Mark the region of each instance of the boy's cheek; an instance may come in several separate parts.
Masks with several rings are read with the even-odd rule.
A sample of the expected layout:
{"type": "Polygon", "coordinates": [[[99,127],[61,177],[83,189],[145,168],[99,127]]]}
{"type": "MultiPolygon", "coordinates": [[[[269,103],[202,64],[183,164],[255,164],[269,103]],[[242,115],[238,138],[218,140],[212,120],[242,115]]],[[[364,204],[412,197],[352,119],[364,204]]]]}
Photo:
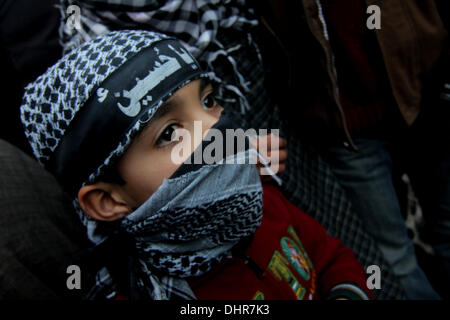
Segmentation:
{"type": "Polygon", "coordinates": [[[123,187],[129,201],[129,205],[133,207],[138,207],[148,200],[151,196],[159,187],[162,183],[164,179],[169,178],[178,167],[165,157],[166,158],[155,159],[155,161],[143,161],[139,163],[130,164],[130,168],[123,177],[126,183],[123,187]]]}

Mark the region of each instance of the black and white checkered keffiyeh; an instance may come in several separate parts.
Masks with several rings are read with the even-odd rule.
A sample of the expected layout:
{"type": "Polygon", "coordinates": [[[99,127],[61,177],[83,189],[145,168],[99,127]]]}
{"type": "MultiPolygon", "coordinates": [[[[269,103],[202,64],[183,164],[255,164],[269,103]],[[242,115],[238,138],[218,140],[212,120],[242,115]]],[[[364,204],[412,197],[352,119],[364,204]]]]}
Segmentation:
{"type": "MultiPolygon", "coordinates": [[[[75,29],[63,19],[60,30],[60,36],[63,47],[68,51],[79,45],[111,30],[125,29],[142,29],[160,32],[178,38],[193,56],[199,60],[203,68],[209,71],[209,77],[218,84],[218,95],[239,101],[242,113],[249,111],[249,105],[245,95],[249,90],[248,83],[238,68],[231,52],[239,49],[239,45],[233,48],[226,48],[218,39],[217,35],[220,30],[227,29],[241,32],[258,24],[251,9],[245,5],[245,0],[172,0],[166,1],[144,0],[62,0],[60,6],[62,16],[66,17],[67,8],[71,5],[76,5],[80,7],[81,19],[81,29],[75,29]],[[225,81],[214,73],[214,65],[226,63],[235,75],[233,81],[225,81]]],[[[246,32],[247,41],[252,44],[259,57],[259,51],[250,34],[246,32]]]]}

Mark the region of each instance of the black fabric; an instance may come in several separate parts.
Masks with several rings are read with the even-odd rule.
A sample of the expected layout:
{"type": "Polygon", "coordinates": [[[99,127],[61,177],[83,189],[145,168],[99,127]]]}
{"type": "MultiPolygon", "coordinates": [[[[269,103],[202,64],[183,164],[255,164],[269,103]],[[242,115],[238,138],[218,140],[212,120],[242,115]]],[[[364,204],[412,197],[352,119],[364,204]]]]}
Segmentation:
{"type": "Polygon", "coordinates": [[[437,0],[435,1],[438,9],[438,11],[445,26],[448,32],[449,30],[450,32],[450,2],[446,0],[437,0]]]}
{"type": "MultiPolygon", "coordinates": [[[[82,288],[88,288],[93,285],[98,271],[105,266],[117,286],[117,290],[119,294],[127,297],[131,300],[136,300],[140,298],[142,293],[135,284],[134,276],[138,269],[138,262],[136,252],[136,245],[134,241],[130,236],[123,232],[116,232],[99,245],[94,247],[90,247],[73,256],[70,262],[80,267],[83,271],[82,282],[82,288]]],[[[105,299],[107,294],[104,290],[97,296],[100,301],[101,297],[105,299]]],[[[113,225],[119,225],[115,223],[113,225]]]]}
{"type": "Polygon", "coordinates": [[[23,85],[29,83],[42,73],[62,55],[62,48],[59,44],[58,35],[58,30],[60,22],[60,15],[59,11],[55,6],[59,0],[43,0],[30,2],[26,0],[2,0],[0,7],[0,40],[2,44],[7,50],[13,62],[13,64],[19,73],[23,85]]]}
{"type": "Polygon", "coordinates": [[[2,115],[0,118],[0,138],[5,140],[20,148],[29,154],[33,154],[28,142],[24,134],[24,132],[20,118],[20,106],[23,90],[20,78],[18,73],[12,62],[10,57],[5,48],[0,47],[0,63],[2,83],[0,87],[0,95],[2,98],[2,102],[0,108],[2,115]]]}
{"type": "Polygon", "coordinates": [[[71,257],[87,244],[82,227],[68,197],[64,194],[54,178],[39,166],[36,161],[32,159],[16,148],[4,141],[0,140],[0,299],[35,299],[78,298],[79,290],[69,291],[66,286],[67,276],[66,271],[71,262],[71,257]]]}
{"type": "Polygon", "coordinates": [[[0,5],[0,63],[2,83],[0,87],[0,95],[2,99],[1,107],[2,117],[0,117],[0,138],[9,141],[31,155],[31,150],[24,136],[19,116],[19,108],[24,86],[42,73],[62,55],[62,48],[59,43],[58,36],[58,30],[60,23],[60,12],[55,6],[59,0],[42,0],[38,1],[18,0],[1,0],[0,5]]]}

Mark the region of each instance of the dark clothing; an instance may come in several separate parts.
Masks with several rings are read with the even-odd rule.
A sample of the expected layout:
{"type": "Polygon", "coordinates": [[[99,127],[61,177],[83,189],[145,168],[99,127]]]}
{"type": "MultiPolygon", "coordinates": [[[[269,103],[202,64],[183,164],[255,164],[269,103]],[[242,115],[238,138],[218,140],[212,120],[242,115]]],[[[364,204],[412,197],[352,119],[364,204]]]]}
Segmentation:
{"type": "Polygon", "coordinates": [[[70,199],[64,194],[54,178],[32,159],[16,148],[0,139],[0,295],[0,299],[26,299],[39,300],[43,299],[78,298],[79,290],[69,291],[66,286],[67,275],[66,270],[70,263],[72,256],[87,244],[82,226],[72,206],[70,199]]]}
{"type": "MultiPolygon", "coordinates": [[[[312,0],[294,1],[268,1],[253,1],[268,30],[268,38],[272,37],[272,42],[267,41],[265,49],[266,62],[273,71],[274,86],[278,88],[279,99],[285,106],[283,110],[286,118],[294,121],[301,137],[325,144],[333,140],[353,144],[340,98],[339,81],[341,74],[335,72],[335,58],[332,46],[334,40],[328,41],[328,31],[322,5],[323,1],[312,0]],[[292,101],[297,101],[296,105],[292,107],[292,101]]],[[[409,1],[397,0],[384,1],[366,0],[366,5],[379,4],[381,11],[381,29],[376,31],[377,42],[380,48],[392,93],[395,99],[396,110],[390,110],[396,118],[397,128],[412,124],[417,117],[423,104],[423,90],[432,76],[439,61],[448,51],[448,35],[434,0],[413,0],[409,1]]],[[[383,97],[387,102],[389,97],[383,97]]]]}
{"type": "Polygon", "coordinates": [[[4,139],[31,155],[31,150],[24,134],[19,114],[19,107],[21,103],[24,86],[35,79],[62,56],[62,48],[59,43],[58,32],[60,20],[60,12],[56,5],[59,0],[44,0],[31,2],[27,0],[3,0],[0,5],[0,65],[3,79],[0,94],[2,96],[0,126],[0,139],[4,139]]]}
{"type": "Polygon", "coordinates": [[[429,240],[438,256],[445,261],[447,276],[438,277],[442,280],[450,278],[449,251],[450,220],[447,197],[449,185],[448,173],[449,127],[447,113],[439,100],[449,55],[448,34],[443,22],[444,12],[438,12],[437,1],[430,0],[350,1],[319,0],[287,1],[277,2],[269,0],[260,3],[260,10],[275,41],[266,50],[274,56],[267,61],[276,72],[276,79],[283,78],[283,69],[289,82],[277,84],[284,94],[291,93],[286,100],[299,102],[297,109],[285,103],[282,109],[288,119],[295,119],[298,135],[303,139],[309,139],[325,156],[352,201],[354,209],[363,220],[368,231],[376,238],[380,248],[393,267],[394,273],[401,278],[409,298],[436,298],[432,290],[422,290],[425,286],[430,287],[425,276],[416,277],[419,273],[412,241],[408,236],[393,181],[393,169],[407,172],[424,210],[425,220],[432,225],[433,235],[429,240]],[[365,9],[370,5],[378,5],[381,11],[381,28],[375,32],[368,30],[363,21],[369,17],[365,9]],[[385,144],[395,153],[413,154],[402,161],[385,149],[385,144]],[[289,63],[282,65],[276,54],[282,48],[289,63]]]}
{"type": "Polygon", "coordinates": [[[363,0],[350,0],[344,6],[340,0],[324,0],[323,4],[325,17],[331,45],[335,58],[340,101],[343,109],[348,130],[352,137],[364,135],[372,135],[383,130],[389,115],[389,111],[397,107],[392,95],[386,70],[380,48],[376,36],[375,30],[368,29],[366,23],[366,6],[363,0]]]}

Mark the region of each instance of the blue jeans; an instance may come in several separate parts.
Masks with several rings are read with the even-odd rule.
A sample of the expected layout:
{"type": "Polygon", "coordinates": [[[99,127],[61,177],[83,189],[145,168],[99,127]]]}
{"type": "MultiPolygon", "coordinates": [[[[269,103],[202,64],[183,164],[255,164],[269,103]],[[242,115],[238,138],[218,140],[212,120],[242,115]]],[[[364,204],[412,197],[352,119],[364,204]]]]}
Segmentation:
{"type": "MultiPolygon", "coordinates": [[[[386,260],[391,264],[394,274],[396,274],[404,288],[408,299],[439,299],[439,296],[430,284],[425,274],[418,264],[413,243],[408,236],[405,222],[394,185],[393,178],[394,159],[388,142],[375,139],[355,139],[355,143],[360,151],[354,151],[342,146],[334,146],[327,149],[327,157],[335,174],[351,200],[353,209],[360,217],[368,231],[376,240],[386,260]]],[[[448,203],[450,196],[448,188],[450,179],[450,174],[445,178],[447,190],[443,200],[448,202],[441,207],[447,218],[445,222],[437,224],[442,234],[450,235],[450,213],[448,203]]],[[[444,255],[450,257],[449,243],[441,243],[434,246],[444,255]]],[[[427,168],[422,168],[424,172],[427,168]]]]}

